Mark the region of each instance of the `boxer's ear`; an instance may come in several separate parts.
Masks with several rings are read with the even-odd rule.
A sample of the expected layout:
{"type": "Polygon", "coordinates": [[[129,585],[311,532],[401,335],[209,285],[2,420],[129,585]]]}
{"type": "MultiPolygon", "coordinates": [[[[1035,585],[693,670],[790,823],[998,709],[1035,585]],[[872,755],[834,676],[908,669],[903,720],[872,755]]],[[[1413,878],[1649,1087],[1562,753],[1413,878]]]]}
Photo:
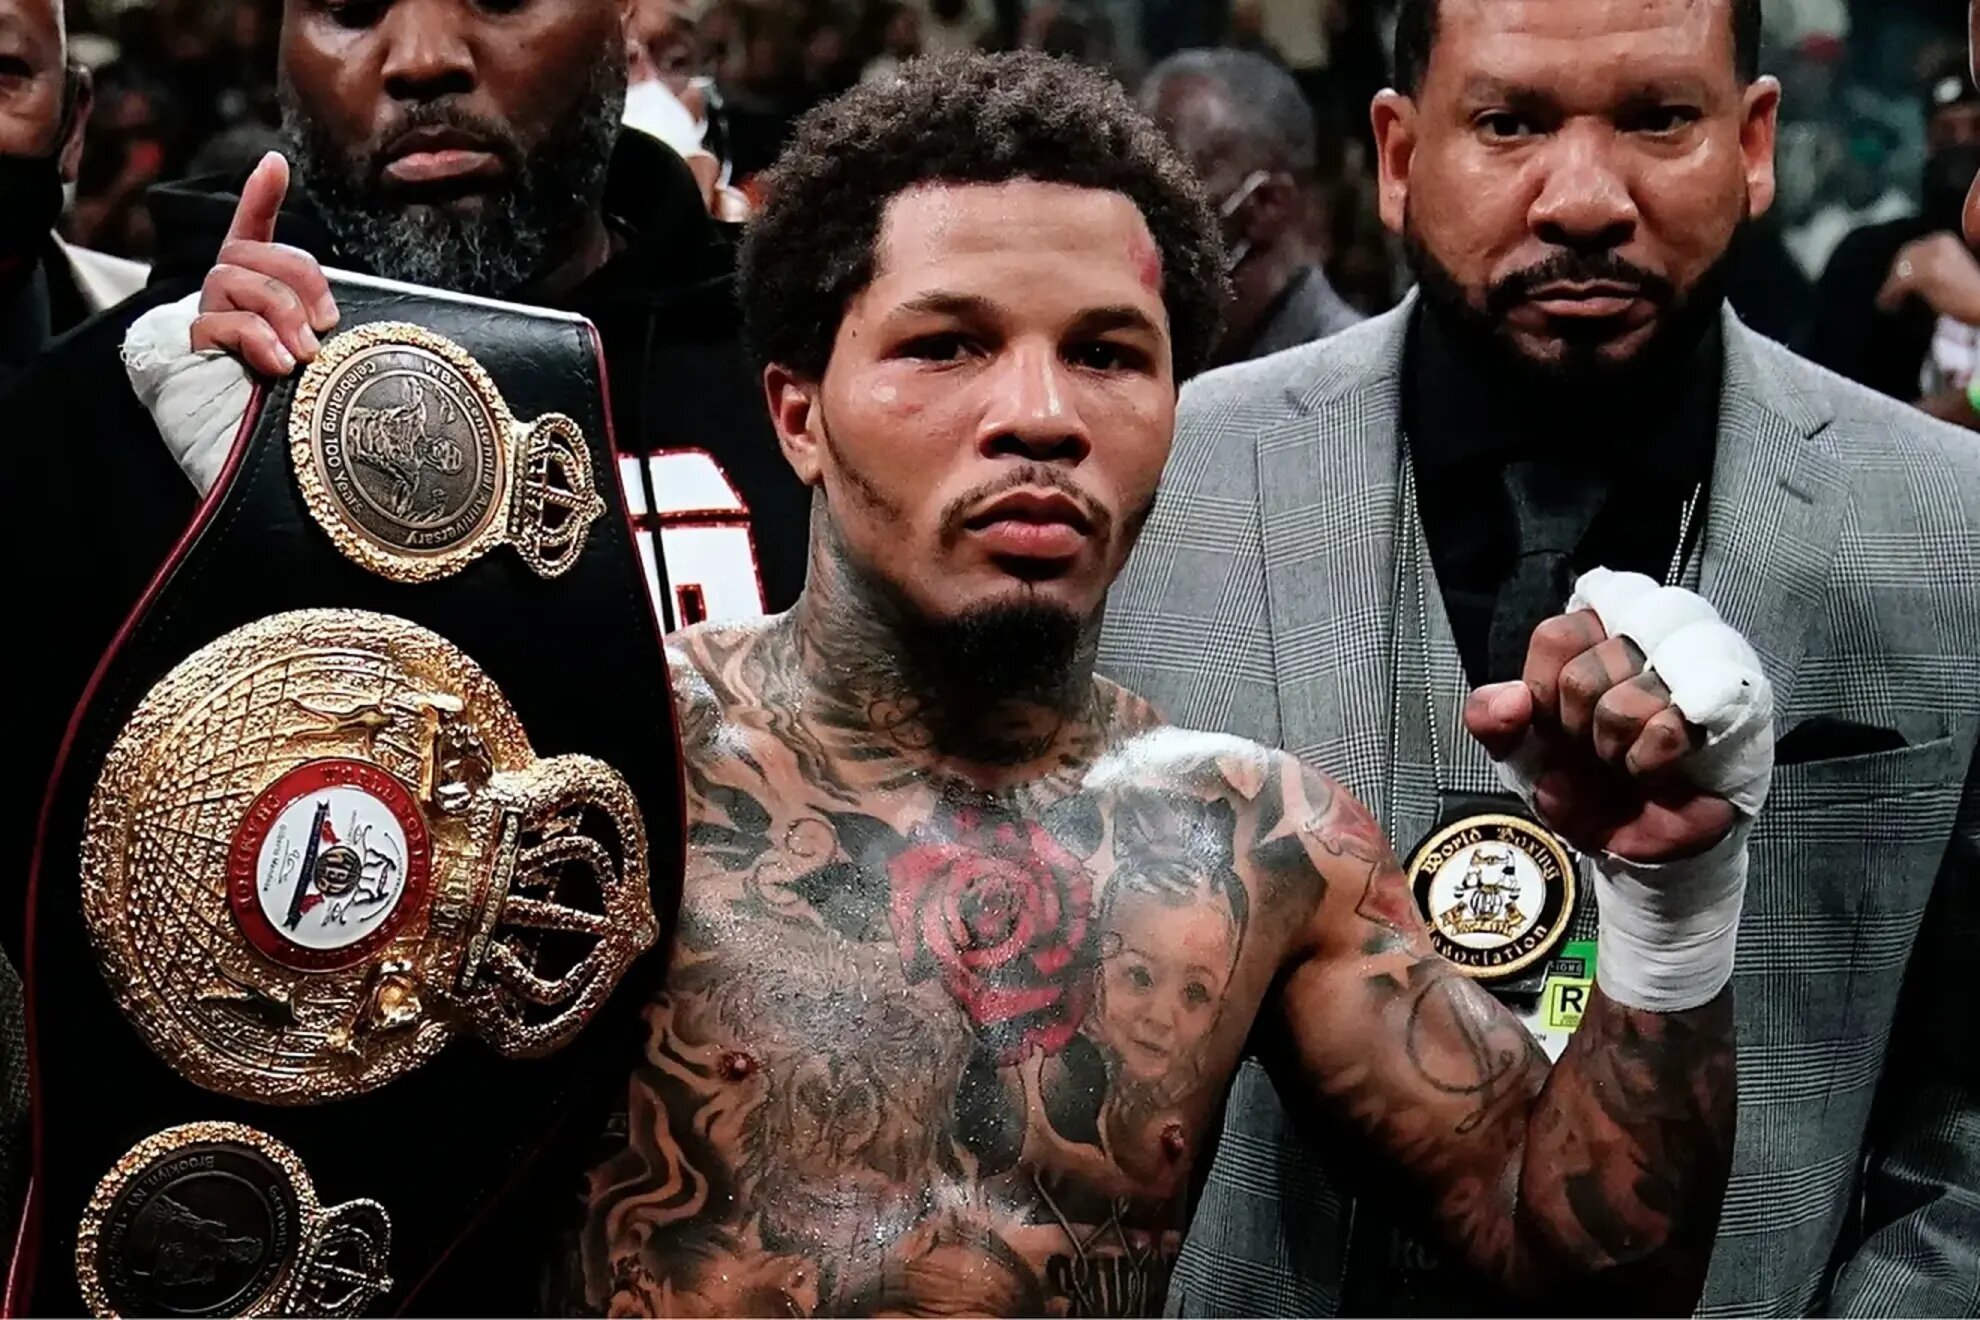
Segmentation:
{"type": "Polygon", "coordinates": [[[817,488],[822,480],[824,441],[822,417],[818,405],[819,383],[801,377],[787,368],[772,363],[764,371],[764,387],[772,421],[778,435],[781,450],[802,483],[817,488]]]}

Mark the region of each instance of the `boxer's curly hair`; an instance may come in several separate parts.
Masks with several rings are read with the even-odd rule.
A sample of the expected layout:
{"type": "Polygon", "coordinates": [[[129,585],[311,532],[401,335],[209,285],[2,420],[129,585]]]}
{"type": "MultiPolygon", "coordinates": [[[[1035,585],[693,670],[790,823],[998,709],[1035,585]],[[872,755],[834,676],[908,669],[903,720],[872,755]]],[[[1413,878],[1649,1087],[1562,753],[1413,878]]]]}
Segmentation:
{"type": "Polygon", "coordinates": [[[1111,77],[1034,51],[910,60],[894,79],[857,88],[808,112],[766,179],[768,198],[746,232],[740,264],[740,294],[748,338],[758,356],[814,380],[823,375],[847,304],[873,280],[883,213],[891,198],[923,182],[994,183],[1026,179],[1122,193],[1138,206],[1160,254],[1177,381],[1201,371],[1219,333],[1224,283],[1220,229],[1190,169],[1111,77]]]}

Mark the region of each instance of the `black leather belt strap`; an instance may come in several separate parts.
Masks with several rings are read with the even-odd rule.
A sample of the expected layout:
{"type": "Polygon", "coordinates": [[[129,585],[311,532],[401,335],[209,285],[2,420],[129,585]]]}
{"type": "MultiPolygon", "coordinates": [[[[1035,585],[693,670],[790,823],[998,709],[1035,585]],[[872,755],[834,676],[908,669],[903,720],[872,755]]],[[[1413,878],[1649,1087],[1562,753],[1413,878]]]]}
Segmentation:
{"type": "MultiPolygon", "coordinates": [[[[658,954],[645,958],[577,1043],[544,1060],[508,1061],[473,1039],[458,1040],[425,1068],[354,1100],[285,1109],[239,1102],[189,1084],[151,1052],[118,1011],[97,967],[78,902],[78,850],[89,797],[107,750],[147,690],[187,656],[230,630],[280,611],[328,606],[393,614],[438,633],[465,651],[507,694],[540,756],[585,752],[614,766],[632,786],[645,818],[663,947],[676,908],[683,850],[681,769],[664,650],[619,491],[596,331],[582,321],[333,276],[344,331],[378,320],[417,323],[463,346],[485,367],[519,419],[563,412],[582,427],[606,511],[568,573],[546,580],[509,549],[488,554],[443,581],[403,586],[346,559],[308,512],[291,464],[287,426],[295,378],[260,392],[228,470],[106,658],[74,719],[65,754],[48,788],[29,906],[27,990],[35,1135],[35,1192],[9,1307],[37,1314],[79,1314],[73,1233],[96,1182],[138,1141],[176,1123],[228,1120],[263,1129],[296,1151],[327,1201],[374,1197],[391,1213],[393,1289],[377,1310],[436,1304],[417,1292],[521,1171],[566,1111],[639,1059],[636,1009],[657,973],[658,954]]],[[[476,1303],[510,1314],[530,1304],[501,1283],[501,1295],[448,1294],[448,1309],[476,1303]]]]}

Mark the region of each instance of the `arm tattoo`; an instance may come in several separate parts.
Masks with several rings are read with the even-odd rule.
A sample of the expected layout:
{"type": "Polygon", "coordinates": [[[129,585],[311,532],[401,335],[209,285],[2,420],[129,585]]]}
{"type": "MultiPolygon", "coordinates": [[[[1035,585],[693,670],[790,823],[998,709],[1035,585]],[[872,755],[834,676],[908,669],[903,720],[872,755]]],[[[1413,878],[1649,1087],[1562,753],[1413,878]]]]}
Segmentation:
{"type": "Polygon", "coordinates": [[[1540,1098],[1530,1121],[1520,1209],[1521,1226],[1532,1249],[1527,1268],[1553,1274],[1563,1261],[1598,1271],[1613,1306],[1649,1313],[1688,1313],[1695,1305],[1706,1274],[1731,1165],[1737,1094],[1731,989],[1710,1004],[1685,1013],[1659,1014],[1622,1008],[1598,994],[1540,1098]]]}
{"type": "Polygon", "coordinates": [[[1659,1015],[1620,1008],[1597,993],[1562,1063],[1554,1068],[1518,1019],[1479,985],[1434,954],[1396,859],[1367,813],[1324,777],[1308,773],[1302,790],[1308,807],[1304,855],[1279,854],[1279,864],[1312,867],[1339,897],[1319,911],[1308,959],[1290,973],[1284,1001],[1303,1078],[1413,1176],[1445,1233],[1472,1263],[1528,1296],[1556,1295],[1587,1310],[1689,1312],[1700,1293],[1730,1166],[1735,1092],[1730,995],[1692,1013],[1659,1015]]]}

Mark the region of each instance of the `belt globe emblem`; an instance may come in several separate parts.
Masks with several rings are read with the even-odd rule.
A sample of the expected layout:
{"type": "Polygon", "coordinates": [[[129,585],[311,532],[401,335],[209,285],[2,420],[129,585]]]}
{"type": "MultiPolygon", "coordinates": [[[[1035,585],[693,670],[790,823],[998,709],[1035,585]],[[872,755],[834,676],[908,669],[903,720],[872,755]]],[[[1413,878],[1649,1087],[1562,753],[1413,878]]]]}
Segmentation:
{"type": "Polygon", "coordinates": [[[446,639],[390,615],[314,609],[273,616],[226,634],[178,664],[138,705],[106,757],[88,807],[83,850],[83,913],[100,969],[126,1018],[169,1065],[194,1084],[251,1102],[309,1106],[370,1091],[423,1064],[458,1035],[473,1034],[507,1056],[540,1056],[566,1045],[602,1007],[631,963],[657,940],[645,827],[628,784],[610,766],[584,755],[537,757],[514,710],[491,678],[446,639]]]}

